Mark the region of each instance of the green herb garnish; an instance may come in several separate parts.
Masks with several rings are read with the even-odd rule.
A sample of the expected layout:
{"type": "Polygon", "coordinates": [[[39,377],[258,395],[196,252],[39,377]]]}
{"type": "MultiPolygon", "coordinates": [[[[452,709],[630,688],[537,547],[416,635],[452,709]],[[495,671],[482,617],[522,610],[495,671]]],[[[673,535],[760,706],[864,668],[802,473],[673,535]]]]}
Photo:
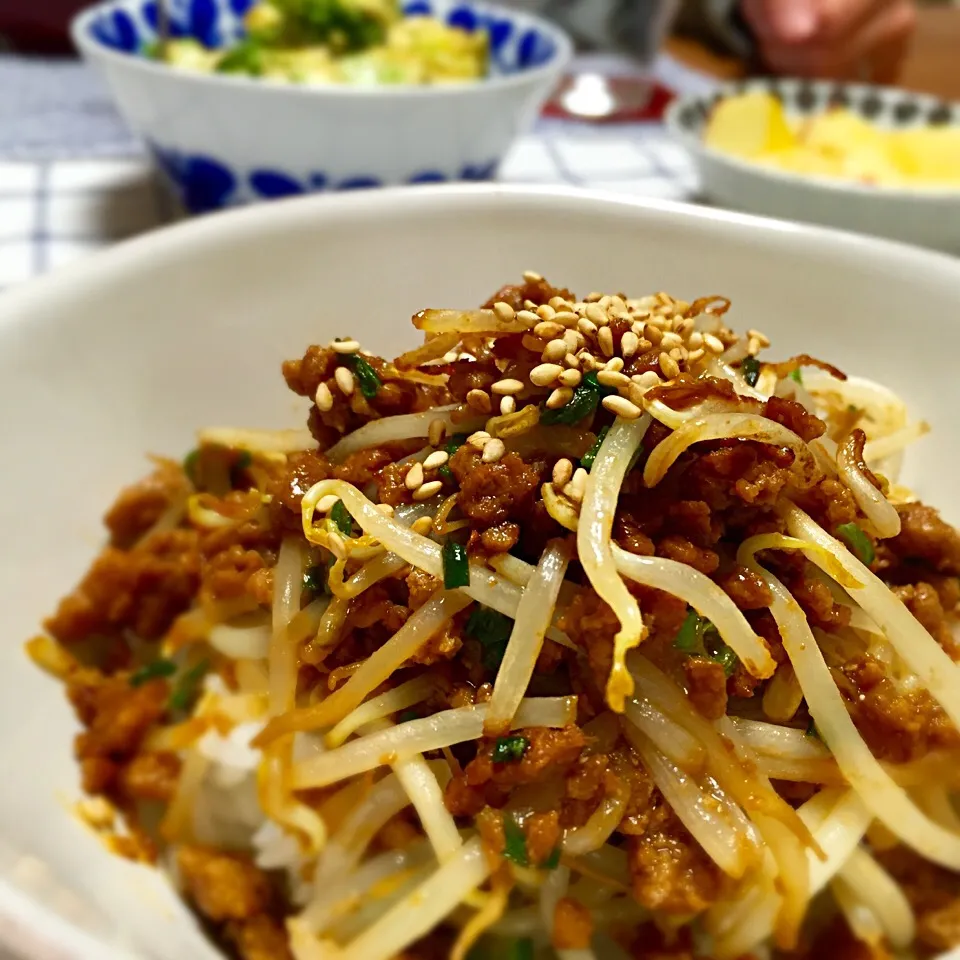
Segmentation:
{"type": "Polygon", "coordinates": [[[141,667],[131,674],[129,681],[130,687],[138,687],[154,679],[172,676],[176,671],[177,667],[175,663],[168,659],[161,658],[141,667]]]}
{"type": "Polygon", "coordinates": [[[547,857],[540,865],[541,869],[551,870],[555,869],[559,866],[561,855],[561,850],[560,846],[556,846],[547,857]]]}
{"type": "Polygon", "coordinates": [[[575,390],[571,400],[564,406],[554,409],[544,408],[540,415],[540,423],[545,425],[568,424],[576,423],[594,412],[604,397],[616,392],[614,388],[605,387],[598,382],[596,372],[592,371],[584,376],[580,384],[575,390]]]}
{"type": "Polygon", "coordinates": [[[535,954],[534,942],[532,938],[523,938],[511,942],[509,948],[509,953],[504,960],[534,960],[535,954]]]}
{"type": "Polygon", "coordinates": [[[198,471],[200,455],[199,449],[194,449],[187,454],[182,463],[182,467],[187,477],[195,487],[199,487],[199,478],[198,471]]]}
{"type": "Polygon", "coordinates": [[[741,370],[745,380],[749,386],[753,387],[756,385],[760,372],[760,363],[754,356],[748,356],[741,362],[741,370]]]}
{"type": "Polygon", "coordinates": [[[352,535],[353,527],[353,519],[342,500],[338,500],[329,512],[328,517],[342,534],[348,537],[352,535]]]}
{"type": "Polygon", "coordinates": [[[797,368],[790,372],[789,375],[790,379],[791,379],[797,383],[802,385],[803,382],[801,368],[797,368]]]}
{"type": "Polygon", "coordinates": [[[739,659],[734,651],[720,640],[718,647],[712,650],[707,652],[708,657],[718,663],[722,666],[726,677],[732,676],[739,662],[739,659]]]}
{"type": "Polygon", "coordinates": [[[230,483],[232,488],[238,487],[242,480],[242,475],[244,471],[250,467],[253,461],[252,454],[246,450],[240,450],[230,469],[230,483]]]}
{"type": "Polygon", "coordinates": [[[407,709],[400,713],[397,719],[398,723],[406,723],[420,718],[419,713],[413,709],[407,709]]]}
{"type": "Polygon", "coordinates": [[[739,660],[734,651],[721,640],[714,624],[710,620],[700,617],[694,610],[690,609],[674,640],[673,647],[691,656],[707,658],[721,665],[727,678],[735,672],[739,660]]]}
{"type": "Polygon", "coordinates": [[[589,471],[592,467],[598,454],[602,444],[609,430],[609,426],[603,426],[597,434],[597,438],[594,444],[580,460],[580,466],[589,471]]]}
{"type": "Polygon", "coordinates": [[[358,354],[352,354],[348,361],[352,367],[362,394],[367,399],[374,399],[381,385],[380,378],[366,359],[358,354]]]}
{"type": "Polygon", "coordinates": [[[511,815],[505,815],[503,822],[505,844],[503,854],[505,858],[520,866],[529,866],[529,861],[526,844],[526,839],[523,829],[511,815]]]}
{"type": "Polygon", "coordinates": [[[263,61],[263,51],[260,45],[254,40],[250,38],[245,38],[231,48],[226,51],[216,64],[216,72],[223,73],[235,73],[253,76],[261,76],[264,70],[263,61]]]}
{"type": "Polygon", "coordinates": [[[703,636],[707,627],[713,625],[708,621],[703,619],[694,610],[690,609],[674,640],[673,646],[677,649],[692,655],[700,653],[703,648],[703,636]]]}
{"type": "Polygon", "coordinates": [[[492,753],[492,763],[499,764],[516,762],[522,759],[530,745],[530,741],[525,737],[518,735],[497,738],[492,753]]]}
{"type": "MultiPolygon", "coordinates": [[[[454,456],[467,439],[467,434],[462,433],[458,433],[453,435],[444,448],[450,458],[454,456]]],[[[438,468],[438,474],[442,477],[451,481],[456,480],[447,463],[445,464],[438,468]]]]}
{"type": "Polygon", "coordinates": [[[468,556],[465,546],[453,540],[447,540],[442,549],[442,560],[444,588],[451,589],[468,586],[470,582],[470,574],[468,556]]]}
{"type": "Polygon", "coordinates": [[[330,555],[326,562],[310,566],[305,572],[303,578],[303,589],[316,596],[329,592],[329,573],[332,566],[336,562],[336,558],[330,555]]]}
{"type": "Polygon", "coordinates": [[[209,669],[209,662],[204,659],[188,670],[177,679],[172,692],[168,701],[168,707],[171,712],[185,712],[191,707],[199,692],[199,688],[203,678],[209,669]]]}
{"type": "Polygon", "coordinates": [[[482,647],[482,664],[488,671],[496,671],[500,666],[513,626],[513,620],[500,613],[485,606],[477,606],[472,611],[465,625],[465,633],[479,642],[482,647]]]}
{"type": "Polygon", "coordinates": [[[874,562],[876,554],[873,544],[863,530],[854,522],[838,525],[836,532],[858,559],[868,567],[874,562]]]}

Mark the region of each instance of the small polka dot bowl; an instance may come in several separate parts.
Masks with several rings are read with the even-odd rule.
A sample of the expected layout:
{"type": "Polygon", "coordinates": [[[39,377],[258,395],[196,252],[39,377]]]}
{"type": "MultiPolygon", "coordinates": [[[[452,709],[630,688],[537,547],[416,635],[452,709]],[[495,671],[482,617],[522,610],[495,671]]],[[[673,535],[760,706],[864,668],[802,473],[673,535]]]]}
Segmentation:
{"type": "MultiPolygon", "coordinates": [[[[511,144],[534,120],[571,57],[571,42],[560,29],[537,17],[468,0],[406,0],[406,16],[431,16],[469,31],[486,31],[489,47],[489,74],[480,80],[434,86],[365,86],[294,84],[253,77],[176,69],[145,54],[159,37],[158,0],[109,0],[79,13],[72,25],[72,38],[84,57],[102,71],[123,117],[142,138],[185,209],[194,213],[304,193],[396,185],[492,179],[511,144]]],[[[193,38],[209,48],[221,48],[243,38],[243,18],[254,0],[161,0],[171,38],[193,38]]]]}
{"type": "MultiPolygon", "coordinates": [[[[698,170],[702,198],[720,206],[793,220],[810,222],[895,239],[960,255],[960,105],[895,88],[778,78],[758,78],[721,85],[714,93],[679,98],[672,103],[665,119],[670,130],[690,153],[698,170]],[[870,137],[871,128],[889,141],[903,141],[921,168],[938,168],[944,182],[923,182],[920,178],[885,176],[882,168],[874,178],[878,160],[868,156],[863,176],[835,176],[811,163],[791,169],[751,160],[717,148],[707,131],[719,107],[746,94],[762,94],[779,102],[782,113],[793,130],[811,130],[815,121],[842,109],[844,135],[870,137]],[[929,133],[935,130],[938,149],[931,148],[929,133]]],[[[754,115],[764,118],[762,108],[754,115]]]]}

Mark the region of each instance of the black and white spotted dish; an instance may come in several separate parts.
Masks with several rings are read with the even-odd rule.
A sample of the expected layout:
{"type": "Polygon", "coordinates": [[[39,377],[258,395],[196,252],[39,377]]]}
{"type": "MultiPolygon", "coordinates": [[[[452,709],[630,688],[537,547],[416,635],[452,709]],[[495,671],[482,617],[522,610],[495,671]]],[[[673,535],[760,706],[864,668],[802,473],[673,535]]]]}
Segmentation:
{"type": "Polygon", "coordinates": [[[889,129],[960,126],[960,104],[891,87],[782,78],[756,78],[724,84],[712,93],[678,98],[671,105],[665,118],[668,127],[681,144],[689,150],[697,166],[703,198],[719,205],[782,218],[811,222],[887,237],[960,254],[960,187],[902,187],[878,185],[796,173],[751,162],[716,151],[703,143],[703,133],[711,112],[720,100],[750,92],[766,92],[779,99],[789,117],[811,116],[841,106],[874,125],[889,129]]]}

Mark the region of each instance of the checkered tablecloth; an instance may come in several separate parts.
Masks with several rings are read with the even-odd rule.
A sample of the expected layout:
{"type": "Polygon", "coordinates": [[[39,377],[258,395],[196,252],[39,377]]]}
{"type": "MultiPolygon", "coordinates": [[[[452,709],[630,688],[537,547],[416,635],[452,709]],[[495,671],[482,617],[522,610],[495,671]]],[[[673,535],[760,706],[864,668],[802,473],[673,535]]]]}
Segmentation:
{"type": "MultiPolygon", "coordinates": [[[[126,131],[98,77],[79,63],[54,63],[0,57],[0,288],[21,282],[97,249],[171,221],[177,214],[135,139],[126,131]]],[[[696,179],[688,157],[656,122],[602,125],[543,119],[531,133],[520,140],[502,165],[499,179],[512,183],[568,184],[661,198],[690,199],[696,195],[696,179]]],[[[675,90],[701,89],[711,82],[662,56],[653,69],[658,80],[675,90]]],[[[630,67],[612,57],[581,63],[582,68],[622,72],[630,67]]]]}

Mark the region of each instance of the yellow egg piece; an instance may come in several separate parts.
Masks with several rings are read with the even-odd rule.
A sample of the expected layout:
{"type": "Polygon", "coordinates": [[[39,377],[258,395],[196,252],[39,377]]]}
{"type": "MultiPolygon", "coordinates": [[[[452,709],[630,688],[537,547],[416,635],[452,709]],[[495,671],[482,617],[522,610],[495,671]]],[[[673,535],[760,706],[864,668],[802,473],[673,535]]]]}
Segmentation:
{"type": "Polygon", "coordinates": [[[796,140],[779,101],[770,94],[757,92],[721,100],[712,111],[704,136],[705,143],[714,149],[752,160],[762,154],[788,149],[796,145],[796,140]]]}
{"type": "Polygon", "coordinates": [[[826,156],[810,150],[802,145],[797,145],[784,150],[766,152],[755,158],[758,162],[792,173],[810,176],[830,176],[835,177],[841,175],[841,164],[838,158],[826,156]]]}
{"type": "Polygon", "coordinates": [[[915,183],[953,185],[960,184],[960,128],[953,127],[919,128],[892,133],[890,148],[893,161],[904,177],[915,183]]]}
{"type": "Polygon", "coordinates": [[[885,154],[889,133],[869,123],[859,116],[845,110],[837,109],[813,117],[805,123],[800,137],[806,146],[814,150],[829,154],[840,156],[859,150],[867,150],[885,154]]]}

